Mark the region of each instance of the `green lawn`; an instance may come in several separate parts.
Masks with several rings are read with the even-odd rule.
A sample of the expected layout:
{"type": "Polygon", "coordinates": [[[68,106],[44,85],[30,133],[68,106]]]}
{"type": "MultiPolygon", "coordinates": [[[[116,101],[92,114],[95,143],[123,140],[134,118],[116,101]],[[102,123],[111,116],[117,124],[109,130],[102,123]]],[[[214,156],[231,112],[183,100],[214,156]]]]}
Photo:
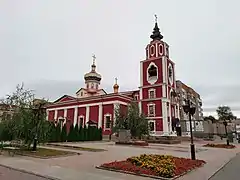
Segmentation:
{"type": "Polygon", "coordinates": [[[67,151],[62,150],[58,150],[43,148],[37,148],[37,151],[33,151],[30,149],[31,150],[25,149],[19,149],[15,150],[3,149],[3,152],[15,152],[15,154],[20,155],[33,157],[40,158],[51,158],[63,156],[72,155],[76,154],[78,153],[67,151]]]}
{"type": "Polygon", "coordinates": [[[23,155],[31,156],[42,157],[55,157],[57,156],[72,155],[77,153],[67,151],[55,150],[53,149],[39,148],[38,147],[37,151],[25,150],[20,150],[19,153],[23,155]]]}

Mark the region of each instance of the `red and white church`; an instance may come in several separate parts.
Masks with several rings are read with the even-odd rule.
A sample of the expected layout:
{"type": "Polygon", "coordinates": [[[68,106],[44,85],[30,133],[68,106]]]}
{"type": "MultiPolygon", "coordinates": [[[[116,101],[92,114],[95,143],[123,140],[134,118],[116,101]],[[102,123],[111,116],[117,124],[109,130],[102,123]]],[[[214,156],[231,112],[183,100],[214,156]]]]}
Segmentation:
{"type": "Polygon", "coordinates": [[[175,95],[176,86],[175,69],[175,65],[169,56],[169,45],[164,41],[156,21],[151,37],[152,41],[146,46],[146,59],[141,61],[140,62],[140,86],[138,90],[136,90],[125,92],[119,92],[119,86],[116,82],[113,87],[113,93],[107,93],[100,87],[101,81],[101,75],[96,72],[95,57],[93,57],[93,63],[91,67],[91,71],[84,76],[85,82],[85,86],[77,91],[75,98],[66,94],[47,107],[47,116],[49,121],[53,121],[56,123],[60,122],[64,124],[69,128],[72,124],[82,126],[92,124],[102,128],[103,132],[103,135],[107,135],[111,133],[111,125],[114,124],[115,118],[114,110],[118,107],[126,108],[130,102],[135,101],[138,103],[140,111],[148,118],[151,135],[156,136],[165,135],[174,135],[172,126],[174,121],[179,117],[179,106],[175,95]]]}

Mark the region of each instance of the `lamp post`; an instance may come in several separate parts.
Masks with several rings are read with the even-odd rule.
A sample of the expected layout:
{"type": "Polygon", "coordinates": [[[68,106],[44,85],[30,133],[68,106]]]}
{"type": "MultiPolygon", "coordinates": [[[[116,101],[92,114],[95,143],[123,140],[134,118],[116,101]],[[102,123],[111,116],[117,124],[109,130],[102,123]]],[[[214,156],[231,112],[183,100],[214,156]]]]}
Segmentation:
{"type": "Polygon", "coordinates": [[[184,112],[189,115],[190,130],[191,142],[190,146],[191,152],[191,159],[194,160],[196,159],[195,152],[195,146],[193,140],[192,125],[192,123],[191,116],[195,114],[196,107],[195,109],[195,107],[191,107],[190,99],[188,98],[186,101],[186,105],[183,106],[184,112]]]}
{"type": "Polygon", "coordinates": [[[229,145],[229,141],[228,137],[227,126],[228,124],[226,120],[224,120],[223,123],[224,127],[225,126],[226,140],[228,147],[229,145]]]}

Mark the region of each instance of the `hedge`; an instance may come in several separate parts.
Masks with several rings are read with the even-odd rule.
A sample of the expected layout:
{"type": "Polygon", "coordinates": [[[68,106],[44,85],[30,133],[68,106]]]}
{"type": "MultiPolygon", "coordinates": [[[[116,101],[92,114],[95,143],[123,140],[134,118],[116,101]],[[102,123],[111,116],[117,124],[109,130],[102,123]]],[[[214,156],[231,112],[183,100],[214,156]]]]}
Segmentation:
{"type": "Polygon", "coordinates": [[[69,141],[67,142],[86,141],[98,141],[102,140],[102,129],[100,128],[95,127],[91,126],[87,127],[87,126],[82,127],[78,127],[78,125],[77,124],[74,128],[74,125],[71,125],[71,126],[68,133],[67,134],[67,129],[65,125],[64,125],[61,130],[61,126],[59,125],[55,126],[54,123],[52,123],[51,128],[49,132],[49,142],[64,142],[69,141]]]}

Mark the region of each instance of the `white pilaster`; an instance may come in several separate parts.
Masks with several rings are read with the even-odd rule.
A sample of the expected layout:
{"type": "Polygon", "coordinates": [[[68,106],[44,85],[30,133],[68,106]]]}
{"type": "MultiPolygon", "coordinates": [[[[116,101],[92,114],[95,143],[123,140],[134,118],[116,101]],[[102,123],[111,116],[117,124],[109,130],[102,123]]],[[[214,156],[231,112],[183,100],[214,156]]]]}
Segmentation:
{"type": "Polygon", "coordinates": [[[103,108],[101,103],[99,106],[99,111],[98,124],[98,128],[102,128],[102,118],[103,108]]]}
{"type": "Polygon", "coordinates": [[[46,110],[46,118],[47,122],[49,118],[49,112],[50,111],[46,110]]]}
{"type": "Polygon", "coordinates": [[[166,61],[166,57],[164,57],[166,56],[162,57],[162,66],[163,80],[163,84],[166,83],[168,82],[165,80],[167,80],[166,75],[166,63],[167,65],[166,61]]]}
{"type": "Polygon", "coordinates": [[[172,130],[172,107],[170,103],[169,105],[169,121],[168,125],[169,131],[170,133],[172,130]]]}
{"type": "Polygon", "coordinates": [[[78,118],[78,109],[79,108],[75,107],[74,112],[74,126],[76,126],[78,118]]]}
{"type": "Polygon", "coordinates": [[[113,126],[115,126],[116,121],[116,117],[115,112],[117,108],[118,104],[116,103],[114,103],[113,106],[114,106],[113,109],[113,126]]]}
{"type": "Polygon", "coordinates": [[[67,109],[64,109],[64,118],[67,118],[67,109]]]}
{"type": "Polygon", "coordinates": [[[163,84],[162,87],[162,97],[166,98],[167,94],[166,96],[166,90],[167,88],[165,84],[163,84]]]}
{"type": "Polygon", "coordinates": [[[163,99],[162,102],[162,110],[163,124],[163,135],[165,136],[169,135],[169,132],[168,129],[169,131],[168,126],[168,115],[167,108],[167,104],[166,100],[163,99]]]}
{"type": "Polygon", "coordinates": [[[157,58],[159,53],[158,50],[158,43],[155,43],[156,49],[155,48],[156,54],[155,52],[157,58]]]}
{"type": "Polygon", "coordinates": [[[141,101],[138,102],[139,110],[139,114],[142,114],[142,108],[141,101]]]}
{"type": "Polygon", "coordinates": [[[143,84],[143,62],[140,62],[140,85],[142,88],[143,84]]]}
{"type": "Polygon", "coordinates": [[[55,110],[54,113],[54,120],[57,120],[57,110],[55,110]]]}
{"type": "Polygon", "coordinates": [[[86,127],[88,124],[87,123],[89,122],[89,118],[90,108],[89,106],[86,106],[86,127]]]}

